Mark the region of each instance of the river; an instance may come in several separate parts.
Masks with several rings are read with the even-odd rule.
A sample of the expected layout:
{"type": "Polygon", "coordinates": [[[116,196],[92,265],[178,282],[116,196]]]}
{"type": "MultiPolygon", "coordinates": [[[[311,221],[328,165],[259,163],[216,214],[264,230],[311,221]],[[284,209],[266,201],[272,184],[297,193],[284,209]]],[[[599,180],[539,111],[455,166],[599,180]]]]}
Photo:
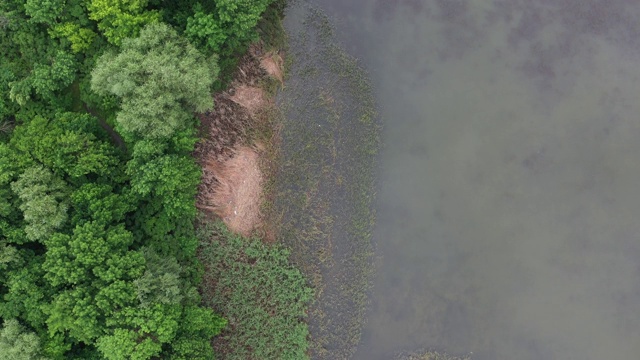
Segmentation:
{"type": "Polygon", "coordinates": [[[333,19],[339,39],[370,74],[383,125],[375,238],[379,258],[368,319],[355,360],[390,360],[397,351],[431,348],[483,360],[602,360],[627,360],[640,358],[640,2],[613,0],[315,0],[333,19]]]}

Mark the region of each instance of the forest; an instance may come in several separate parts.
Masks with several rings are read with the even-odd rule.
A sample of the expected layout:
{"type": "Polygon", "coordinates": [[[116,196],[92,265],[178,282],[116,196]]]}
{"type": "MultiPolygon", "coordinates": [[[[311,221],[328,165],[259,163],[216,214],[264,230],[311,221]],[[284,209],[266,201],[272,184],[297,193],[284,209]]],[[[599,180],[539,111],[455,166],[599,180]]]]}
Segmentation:
{"type": "Polygon", "coordinates": [[[195,199],[202,172],[192,153],[198,140],[198,114],[215,108],[212,95],[226,86],[241,56],[258,37],[257,26],[266,12],[277,15],[285,8],[282,0],[122,0],[7,0],[0,2],[0,252],[0,359],[214,359],[215,336],[233,326],[235,335],[226,337],[228,359],[305,359],[308,331],[302,319],[311,294],[300,272],[287,263],[287,250],[229,233],[221,223],[201,224],[195,199]],[[205,277],[220,284],[212,298],[203,298],[199,289],[205,277]],[[282,310],[282,316],[270,314],[261,306],[282,310]]]}

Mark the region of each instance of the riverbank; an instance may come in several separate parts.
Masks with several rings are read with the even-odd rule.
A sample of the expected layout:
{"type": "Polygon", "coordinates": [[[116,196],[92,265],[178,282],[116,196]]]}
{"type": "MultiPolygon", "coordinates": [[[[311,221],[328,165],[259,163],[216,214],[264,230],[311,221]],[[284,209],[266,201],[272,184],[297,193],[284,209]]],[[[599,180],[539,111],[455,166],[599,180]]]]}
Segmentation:
{"type": "MultiPolygon", "coordinates": [[[[246,237],[260,238],[265,246],[285,247],[291,263],[304,274],[307,284],[313,288],[313,300],[306,311],[309,336],[307,356],[314,359],[349,359],[355,351],[366,312],[373,268],[374,249],[370,239],[375,216],[372,202],[375,196],[374,171],[379,144],[375,105],[366,75],[355,59],[346,54],[338,44],[328,19],[320,10],[295,2],[288,8],[285,23],[287,36],[286,51],[278,29],[271,27],[269,45],[265,41],[253,46],[242,60],[228,90],[215,96],[216,110],[201,116],[203,140],[195,151],[203,169],[203,179],[198,198],[198,207],[222,220],[229,229],[246,237]]],[[[202,249],[210,255],[203,256],[205,267],[211,265],[205,274],[205,298],[220,298],[219,285],[210,274],[225,277],[221,259],[215,259],[207,242],[202,249]]],[[[237,358],[231,346],[217,346],[224,359],[237,358]]],[[[221,343],[232,344],[235,330],[232,323],[221,343]]],[[[218,301],[212,307],[227,317],[222,304],[218,301]]],[[[294,293],[307,294],[299,284],[294,293]]],[[[223,240],[217,246],[228,247],[223,240]]],[[[261,289],[276,292],[280,289],[261,289]]]]}
{"type": "Polygon", "coordinates": [[[283,47],[278,45],[279,34],[283,37],[278,17],[267,14],[263,28],[271,31],[263,34],[263,40],[252,45],[241,60],[226,90],[215,95],[215,109],[199,116],[201,140],[196,147],[195,155],[202,168],[202,178],[196,203],[203,215],[198,227],[200,243],[199,257],[204,267],[203,282],[200,290],[204,303],[225,318],[228,324],[211,343],[219,359],[230,360],[273,359],[295,360],[308,358],[309,330],[305,320],[313,293],[302,273],[289,262],[289,250],[276,240],[277,224],[269,214],[273,174],[278,167],[280,113],[275,104],[275,92],[283,86],[284,76],[283,47]]]}
{"type": "Polygon", "coordinates": [[[233,79],[226,90],[214,95],[215,107],[212,111],[199,115],[201,140],[197,145],[195,155],[202,168],[203,175],[199,189],[197,206],[200,210],[213,214],[223,221],[230,230],[247,237],[257,234],[270,242],[274,241],[271,225],[266,222],[261,208],[265,198],[263,189],[268,180],[271,169],[275,167],[278,145],[277,134],[279,125],[277,119],[277,111],[274,101],[275,92],[283,83],[283,62],[280,54],[281,50],[263,42],[252,45],[240,61],[233,79]]]}

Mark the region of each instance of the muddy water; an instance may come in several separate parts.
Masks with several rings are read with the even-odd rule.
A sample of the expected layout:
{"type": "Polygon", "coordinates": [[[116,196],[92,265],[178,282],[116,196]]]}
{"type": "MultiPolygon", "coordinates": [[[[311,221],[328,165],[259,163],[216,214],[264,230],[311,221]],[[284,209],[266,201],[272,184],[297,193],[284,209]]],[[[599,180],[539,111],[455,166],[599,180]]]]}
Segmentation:
{"type": "Polygon", "coordinates": [[[638,359],[640,355],[640,2],[615,0],[316,0],[336,21],[339,36],[351,53],[359,57],[371,75],[384,124],[376,232],[379,261],[371,309],[356,359],[390,359],[396,351],[427,347],[459,354],[473,353],[473,359],[563,360],[638,359]]]}

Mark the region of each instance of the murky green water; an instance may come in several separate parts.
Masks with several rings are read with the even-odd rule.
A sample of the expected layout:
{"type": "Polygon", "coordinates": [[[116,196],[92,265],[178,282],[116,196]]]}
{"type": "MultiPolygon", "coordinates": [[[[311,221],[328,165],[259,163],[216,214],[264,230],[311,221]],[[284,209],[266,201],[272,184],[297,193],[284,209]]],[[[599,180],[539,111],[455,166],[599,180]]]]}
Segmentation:
{"type": "Polygon", "coordinates": [[[640,2],[628,0],[316,0],[334,18],[340,38],[371,74],[384,123],[376,238],[380,258],[370,314],[356,359],[390,359],[396,351],[427,347],[459,354],[473,353],[474,359],[563,360],[640,359],[640,2]]]}

